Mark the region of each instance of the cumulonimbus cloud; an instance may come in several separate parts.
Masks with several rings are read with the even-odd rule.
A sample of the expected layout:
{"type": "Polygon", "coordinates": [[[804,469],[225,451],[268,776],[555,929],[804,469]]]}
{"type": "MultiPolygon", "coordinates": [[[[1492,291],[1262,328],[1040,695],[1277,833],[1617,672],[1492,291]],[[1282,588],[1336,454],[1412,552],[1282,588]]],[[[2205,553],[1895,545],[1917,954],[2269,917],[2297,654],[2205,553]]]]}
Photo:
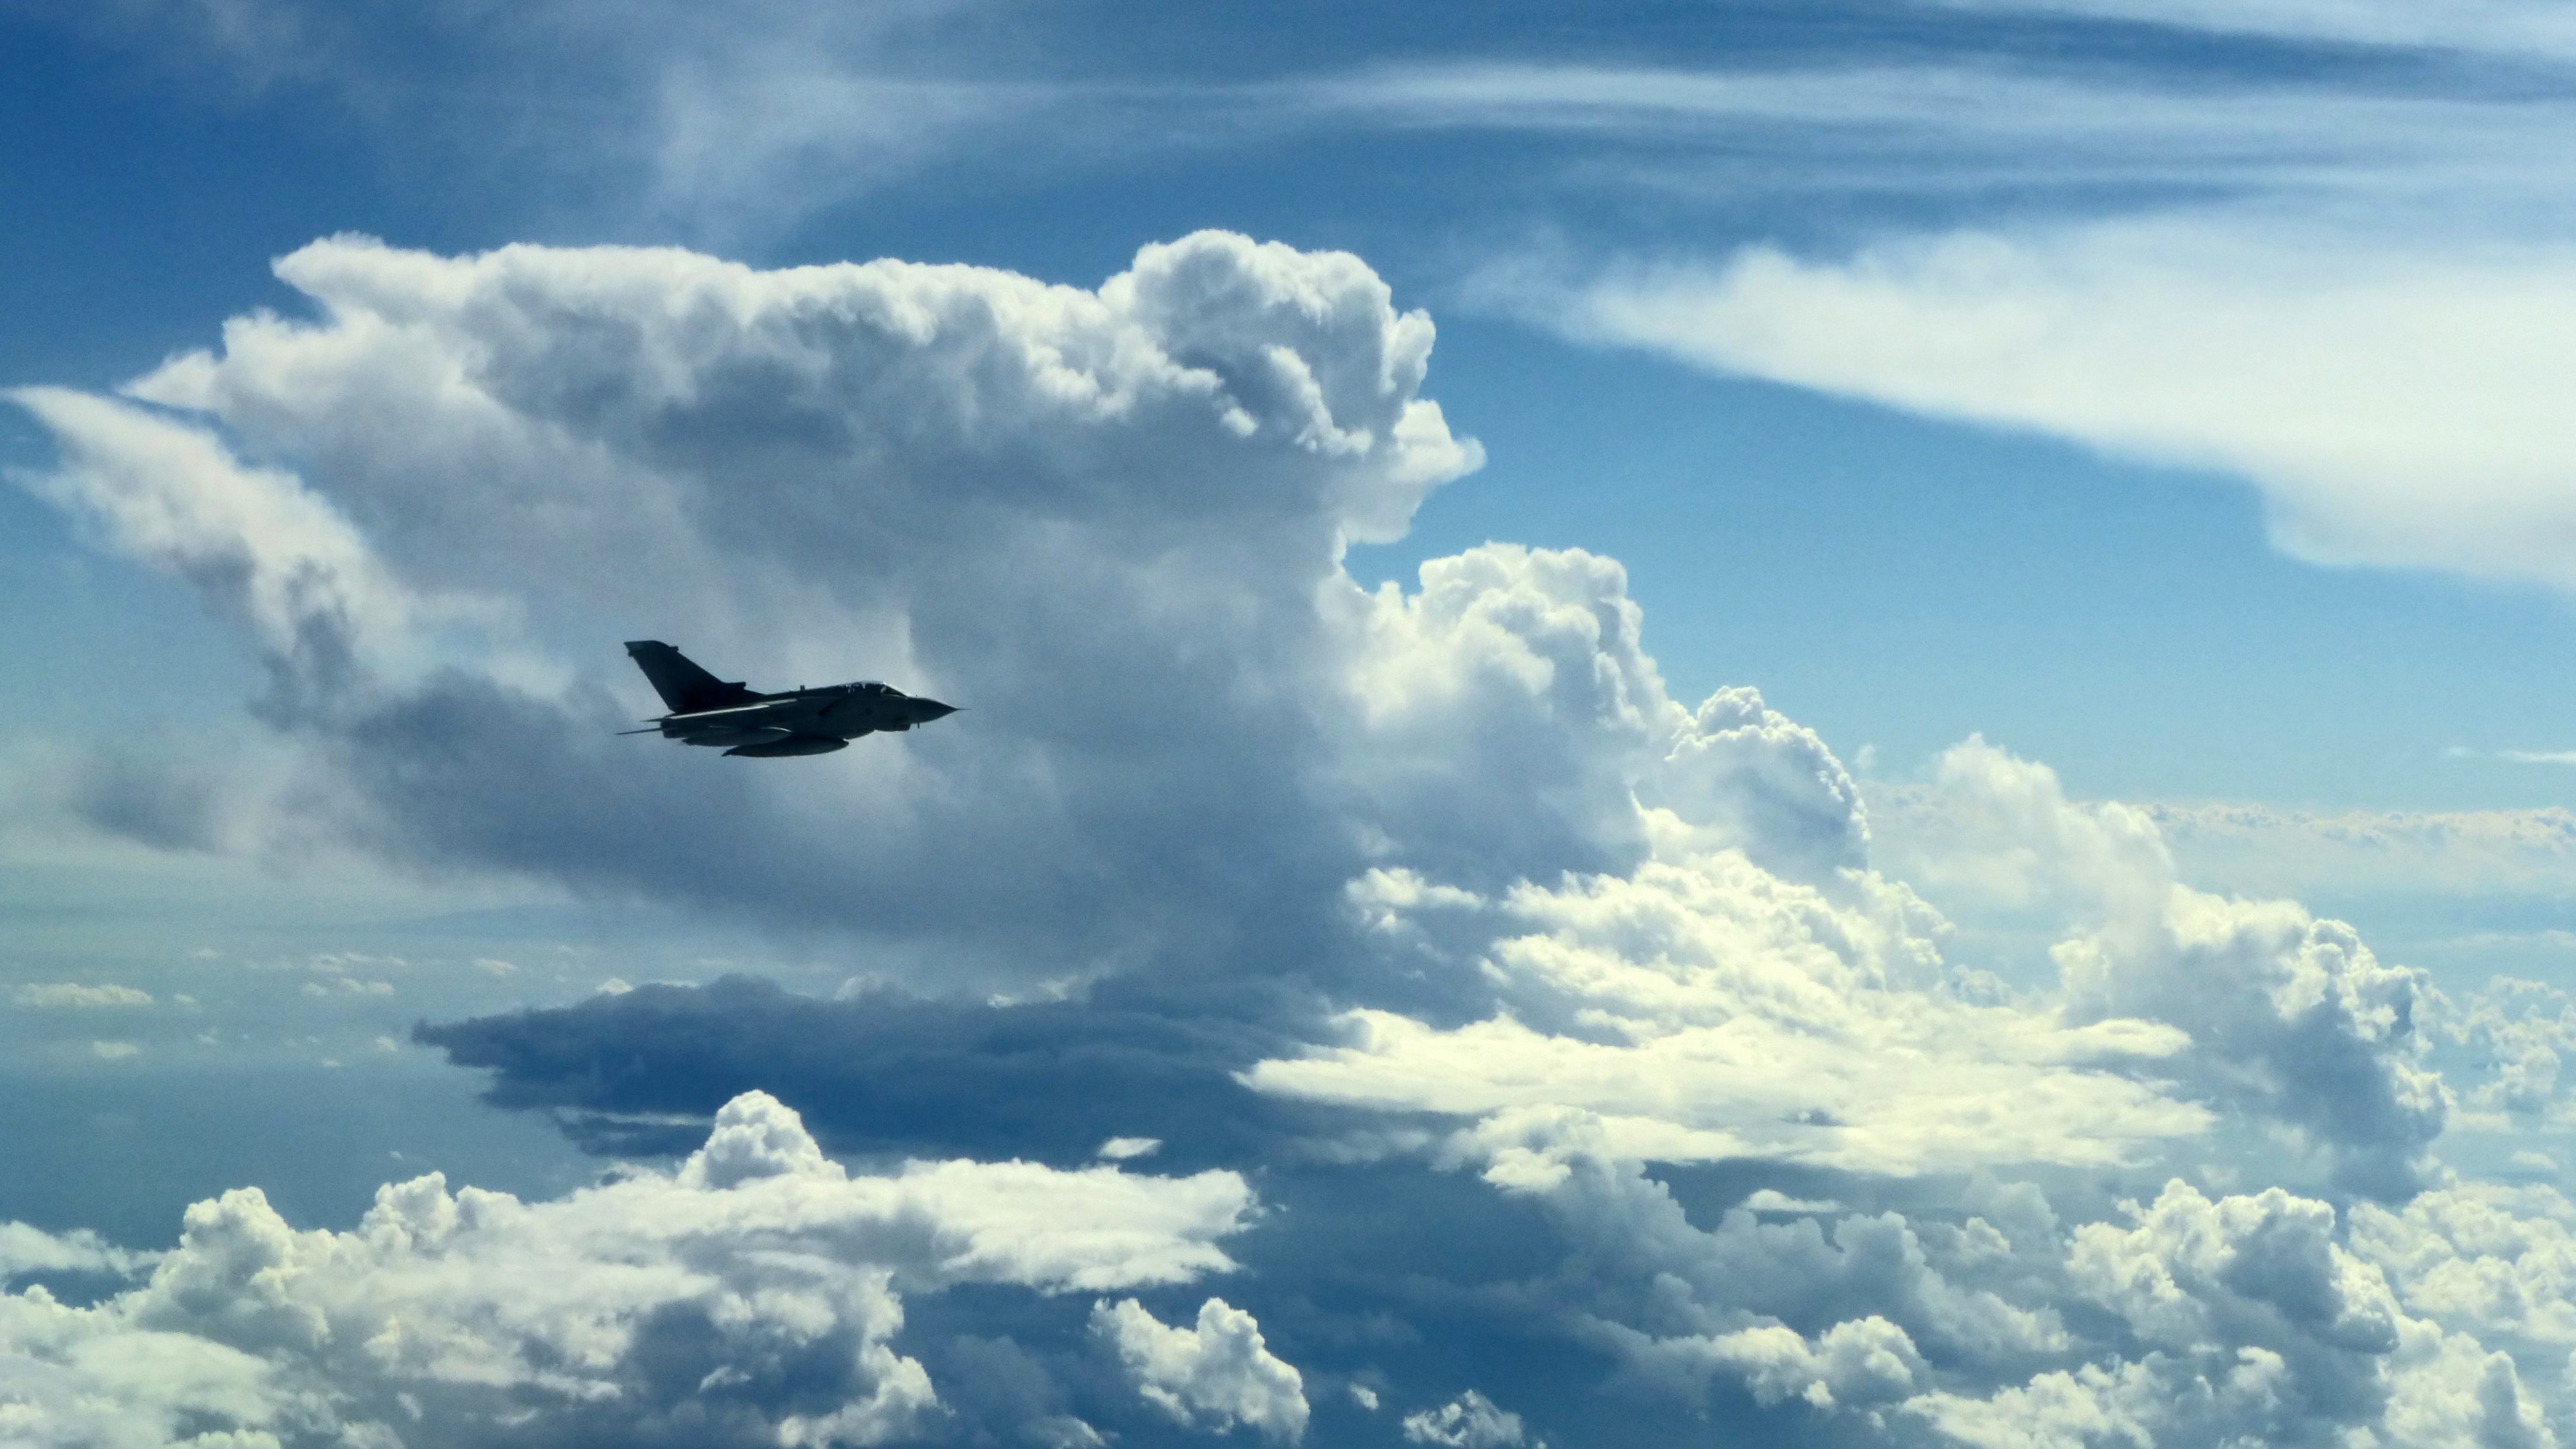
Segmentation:
{"type": "Polygon", "coordinates": [[[1547,1173],[1556,1133],[1608,1133],[1615,1154],[1689,1161],[1760,1151],[1854,1170],[1911,1172],[1997,1161],[2106,1163],[2202,1129],[2206,1112],[2157,1084],[2220,1037],[2275,1062],[2314,1032],[2373,1093],[2232,1093],[2348,1163],[2377,1152],[2373,1191],[2397,1191],[2440,1118],[2438,1094],[2408,1076],[2407,977],[2290,908],[2205,903],[2176,887],[2158,849],[2113,862],[2049,781],[1989,751],[1960,766],[2033,845],[2124,903],[2068,939],[2069,1019],[1957,995],[1930,908],[1872,869],[1860,793],[1824,743],[1741,688],[1689,709],[1667,696],[1615,561],[1497,544],[1424,566],[1420,590],[1360,590],[1338,564],[1346,542],[1398,534],[1426,492],[1476,463],[1421,392],[1433,330],[1358,260],[1209,233],[1154,247],[1093,292],[977,269],[888,263],[761,272],[674,250],[516,248],[450,259],[338,238],[279,263],[321,312],[309,323],[254,315],[129,387],[141,404],[40,389],[18,395],[62,440],[62,466],[35,482],[134,557],[182,576],[258,645],[276,680],[262,708],[308,766],[304,808],[346,839],[398,860],[516,872],[806,922],[1026,981],[1032,962],[1077,981],[1151,964],[1241,993],[1300,979],[1348,1015],[1304,1055],[1245,1039],[1211,1055],[1269,1094],[1480,1122],[1456,1142],[1500,1174],[1547,1173]],[[783,681],[869,666],[974,709],[939,728],[867,745],[827,774],[756,773],[613,733],[617,697],[642,693],[613,660],[564,662],[562,640],[598,640],[604,618],[620,633],[678,634],[728,671],[783,681]],[[2321,1005],[2194,1016],[2207,999],[2154,984],[2210,950],[2333,982],[2321,1005]],[[1760,1079],[1802,1061],[1791,1093],[1760,1079]]]}
{"type": "MultiPolygon", "coordinates": [[[[1826,742],[1743,687],[1672,699],[1614,559],[1497,542],[1372,591],[1340,566],[1349,541],[1398,535],[1424,496],[1477,461],[1423,393],[1433,329],[1360,261],[1209,233],[1150,248],[1097,289],[901,262],[766,273],[686,252],[522,247],[457,259],[335,239],[280,263],[317,315],[246,318],[112,398],[23,392],[62,454],[36,485],[127,556],[185,579],[271,666],[258,706],[292,781],[262,805],[299,832],[402,865],[523,875],[617,899],[641,894],[856,946],[878,984],[826,1005],[744,982],[640,988],[580,1006],[424,1028],[419,1037],[497,1075],[496,1102],[562,1111],[595,1149],[647,1157],[713,1116],[686,1162],[541,1205],[412,1183],[354,1235],[295,1231],[251,1195],[212,1204],[151,1282],[90,1309],[15,1294],[52,1405],[105,1401],[129,1422],[270,1425],[474,1419],[504,1389],[609,1437],[708,1413],[761,1441],[889,1438],[954,1409],[959,1431],[1082,1445],[1114,1410],[1140,1439],[1235,1423],[1287,1440],[1375,1398],[1421,1435],[1563,1437],[1561,1405],[1458,1378],[1430,1337],[1563,1348],[1551,1383],[1631,1395],[1652,1422],[1908,1423],[1972,1444],[2093,1425],[2222,1441],[2304,1421],[2432,1441],[2512,1428],[2560,1388],[2440,1303],[2467,1241],[2383,1224],[2384,1261],[2338,1240],[2333,1192],[2402,1205],[2430,1183],[2451,1097],[2427,1063],[2428,982],[2295,905],[2193,891],[2146,813],[2069,801],[2047,770],[1972,741],[1909,806],[1906,851],[1880,859],[1862,792],[1826,742]],[[971,710],[786,771],[612,734],[651,705],[614,643],[652,633],[761,684],[880,673],[971,710]],[[1888,866],[2022,896],[2047,914],[2058,974],[2016,990],[1954,952],[1948,923],[1888,866]],[[2199,1168],[2249,1138],[2300,1191],[2167,1189],[2125,1216],[2100,1180],[2199,1168]],[[94,1382],[82,1343],[131,1330],[188,1357],[186,1405],[94,1382]],[[1146,1136],[1170,1178],[1095,1165],[1102,1141],[1146,1136]],[[852,1176],[824,1149],[947,1159],[852,1176]],[[1239,1262],[1224,1299],[1154,1295],[1239,1262]],[[321,1296],[249,1300],[278,1263],[321,1296]],[[1255,1221],[1244,1174],[1259,1170],[1283,1208],[1255,1221]],[[922,1000],[968,983],[1002,999],[922,1000]]],[[[2467,1028],[2521,1047],[2508,1113],[2554,1110],[2537,1026],[2499,1011],[2467,1028]]]]}

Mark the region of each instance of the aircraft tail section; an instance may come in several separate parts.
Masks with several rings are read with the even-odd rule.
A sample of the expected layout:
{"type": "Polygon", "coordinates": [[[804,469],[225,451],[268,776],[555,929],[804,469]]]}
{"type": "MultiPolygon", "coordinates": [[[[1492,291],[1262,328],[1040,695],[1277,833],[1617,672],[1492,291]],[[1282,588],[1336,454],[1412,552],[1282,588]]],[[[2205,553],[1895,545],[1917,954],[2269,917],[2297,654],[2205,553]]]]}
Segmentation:
{"type": "Polygon", "coordinates": [[[764,697],[749,690],[740,682],[722,682],[665,642],[649,640],[627,642],[625,647],[672,713],[678,714],[755,702],[764,697]]]}

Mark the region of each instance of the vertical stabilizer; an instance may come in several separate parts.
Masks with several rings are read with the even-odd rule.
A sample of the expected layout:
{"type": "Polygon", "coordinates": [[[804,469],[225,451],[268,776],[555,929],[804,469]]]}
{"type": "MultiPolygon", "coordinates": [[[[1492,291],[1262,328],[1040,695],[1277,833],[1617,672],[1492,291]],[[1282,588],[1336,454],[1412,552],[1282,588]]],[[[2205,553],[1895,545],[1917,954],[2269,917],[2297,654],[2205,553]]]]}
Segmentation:
{"type": "Polygon", "coordinates": [[[627,642],[624,646],[674,715],[755,702],[764,697],[747,689],[741,682],[722,682],[666,642],[648,640],[627,642]]]}

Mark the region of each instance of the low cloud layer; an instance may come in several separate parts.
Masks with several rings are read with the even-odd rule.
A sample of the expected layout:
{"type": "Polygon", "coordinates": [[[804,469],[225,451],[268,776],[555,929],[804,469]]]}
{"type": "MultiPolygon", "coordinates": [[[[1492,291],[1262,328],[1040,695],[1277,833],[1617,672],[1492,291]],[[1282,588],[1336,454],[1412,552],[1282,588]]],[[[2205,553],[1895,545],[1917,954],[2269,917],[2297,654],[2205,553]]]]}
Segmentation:
{"type": "MultiPolygon", "coordinates": [[[[151,1264],[143,1282],[83,1308],[33,1288],[0,1301],[1,1420],[17,1443],[521,1443],[868,1444],[913,1440],[951,1414],[922,1363],[888,1346],[904,1325],[904,1297],[980,1283],[1062,1294],[1185,1282],[1233,1266],[1217,1241],[1241,1230],[1255,1205],[1242,1178],[1221,1172],[1180,1179],[1136,1177],[1106,1167],[1070,1174],[1019,1164],[911,1163],[897,1175],[851,1177],[821,1154],[792,1111],[756,1092],[725,1105],[704,1145],[670,1173],[632,1173],[556,1202],[530,1203],[429,1177],[387,1186],[355,1232],[295,1231],[251,1188],[191,1208],[180,1244],[151,1264]]],[[[107,1268],[141,1273],[74,1239],[11,1252],[14,1273],[90,1256],[107,1268]]]]}
{"type": "Polygon", "coordinates": [[[2456,1114],[2507,1132],[2558,1114],[2562,1005],[2513,987],[2453,995],[2300,904],[2196,889],[2153,815],[2070,800],[2046,767],[1972,740],[1947,754],[1891,849],[1829,743],[1743,687],[1673,699],[1616,560],[1493,542],[1368,590],[1340,564],[1478,461],[1423,393],[1433,332],[1359,260],[1207,232],[1153,248],[1094,291],[904,262],[765,273],[682,252],[521,247],[451,259],[336,238],[279,263],[316,315],[247,317],[113,397],[22,390],[61,453],[36,486],[127,557],[185,581],[267,666],[255,708],[283,762],[186,848],[355,851],[397,868],[514,879],[769,930],[849,966],[833,1001],[743,979],[628,987],[415,1033],[621,1169],[550,1203],[409,1182],[351,1234],[294,1229],[251,1190],[204,1204],[149,1268],[87,1239],[8,1239],[28,1274],[149,1274],[75,1305],[70,1278],[7,1299],[31,1390],[7,1407],[58,1440],[232,1429],[288,1442],[760,1442],[1649,1444],[1715,1431],[1777,1443],[2549,1443],[2569,1422],[2555,1192],[2465,1178],[2441,1156],[2456,1114]],[[755,685],[879,675],[970,710],[821,760],[744,761],[612,733],[652,706],[614,643],[654,634],[755,685]],[[1984,960],[1927,896],[2007,901],[2047,944],[2038,965],[1984,960]],[[2453,1084],[2436,1056],[2473,1042],[2501,1065],[2453,1084]]]}

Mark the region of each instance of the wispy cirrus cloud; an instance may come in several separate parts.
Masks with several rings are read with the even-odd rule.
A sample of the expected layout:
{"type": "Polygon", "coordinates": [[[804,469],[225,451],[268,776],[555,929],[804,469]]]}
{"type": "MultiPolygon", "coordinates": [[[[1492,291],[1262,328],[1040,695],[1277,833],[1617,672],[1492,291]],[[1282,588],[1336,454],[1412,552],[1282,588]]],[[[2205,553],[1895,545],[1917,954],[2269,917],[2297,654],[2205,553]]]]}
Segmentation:
{"type": "Polygon", "coordinates": [[[1903,188],[2008,174],[2028,184],[2123,181],[2199,188],[2387,183],[2403,177],[2423,186],[2562,177],[2569,164],[2528,144],[2534,133],[2564,125],[2576,104],[2551,92],[2462,81],[2395,86],[2378,77],[2225,77],[2069,60],[2051,62],[1970,52],[1894,63],[1798,58],[1766,64],[1693,68],[1465,61],[1372,68],[1280,85],[1273,93],[1315,114],[1380,125],[1568,134],[1638,146],[1805,155],[1814,169],[1773,184],[1818,189],[1857,184],[1903,188]]]}
{"type": "Polygon", "coordinates": [[[2444,52],[2488,53],[2516,60],[2576,57],[2576,17],[2551,0],[2476,0],[2433,7],[2392,0],[2258,0],[2254,3],[2222,3],[2218,0],[1935,0],[1957,10],[2122,20],[2202,31],[2444,52]]]}
{"type": "MultiPolygon", "coordinates": [[[[2329,55],[2301,67],[2194,68],[2085,52],[2047,58],[1936,51],[1894,64],[1793,61],[1686,69],[1604,65],[1430,64],[1336,78],[1313,88],[1317,103],[1381,125],[1584,139],[1564,186],[1649,191],[1707,209],[1714,241],[1695,244],[1684,229],[1610,239],[1560,227],[1553,249],[1491,266],[1471,295],[1584,340],[1653,350],[1710,370],[1828,392],[1938,418],[2065,438],[2126,459],[2241,477],[2262,491],[2277,544],[2309,561],[2426,569],[2570,589],[2569,426],[2558,399],[2575,364],[2565,342],[2576,305],[2564,135],[2575,116],[2564,87],[2496,62],[2397,69],[2329,55]],[[1813,224],[1793,198],[1823,205],[1835,219],[1813,224]]],[[[2533,7],[2497,7],[2495,16],[2540,25],[2533,7]]]]}
{"type": "Polygon", "coordinates": [[[2539,5],[2488,4],[2466,22],[2413,23],[2394,5],[2277,5],[2246,12],[2165,0],[1945,5],[1825,14],[1736,54],[1703,38],[1676,64],[1605,18],[1561,59],[1506,25],[1488,41],[1432,45],[1330,20],[1274,56],[1192,64],[1186,52],[1111,59],[1086,46],[1081,12],[1038,13],[1011,0],[944,0],[821,10],[760,0],[644,9],[555,0],[500,16],[462,2],[375,15],[295,0],[124,0],[67,23],[101,43],[252,96],[315,98],[368,128],[386,155],[411,166],[433,158],[522,196],[553,226],[588,221],[715,244],[759,243],[817,211],[953,166],[1054,177],[1068,168],[1110,179],[1147,158],[1187,154],[1220,175],[1275,145],[1335,136],[1485,133],[1576,138],[1594,149],[1577,160],[1488,154],[1522,174],[1533,216],[1580,223],[1583,198],[1604,186],[1727,206],[1752,195],[1837,194],[1864,215],[1931,188],[2008,194],[2013,208],[2052,188],[2074,212],[2128,206],[2139,191],[2407,189],[2454,198],[2504,184],[2534,196],[2568,180],[2563,150],[2530,142],[2568,124],[2563,90],[2514,70],[2316,63],[2215,73],[2115,43],[2017,45],[1979,10],[2481,48],[2495,56],[2551,55],[2567,29],[2539,5]]]}
{"type": "Polygon", "coordinates": [[[997,72],[980,47],[956,40],[1020,9],[1008,0],[900,0],[894,4],[820,8],[755,0],[629,7],[558,0],[500,11],[460,0],[382,11],[356,11],[305,0],[118,0],[72,13],[17,6],[31,22],[70,31],[197,91],[213,105],[278,104],[314,108],[359,131],[396,167],[431,166],[510,193],[516,206],[554,225],[605,225],[735,243],[766,236],[812,209],[914,174],[923,166],[988,146],[1050,104],[1051,89],[997,72]]]}
{"type": "Polygon", "coordinates": [[[1842,257],[1808,257],[1756,246],[1712,262],[1615,269],[1566,293],[1556,316],[1574,334],[1656,350],[1717,371],[1793,384],[1937,417],[2065,437],[2126,458],[2234,474],[2261,489],[2277,546],[2313,562],[2421,568],[2573,590],[2576,429],[2560,399],[2576,362],[2566,340],[2576,319],[2576,252],[2558,244],[2429,245],[2420,236],[2371,236],[2270,213],[2220,210],[1994,232],[1964,231],[1883,242],[1842,257]]]}

